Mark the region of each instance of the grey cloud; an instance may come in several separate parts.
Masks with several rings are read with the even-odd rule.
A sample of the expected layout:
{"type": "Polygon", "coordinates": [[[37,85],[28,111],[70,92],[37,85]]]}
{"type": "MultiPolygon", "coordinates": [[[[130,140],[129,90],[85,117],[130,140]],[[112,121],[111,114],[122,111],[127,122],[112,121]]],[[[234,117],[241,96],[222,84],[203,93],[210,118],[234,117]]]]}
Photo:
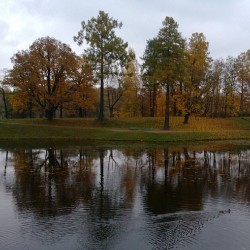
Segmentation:
{"type": "Polygon", "coordinates": [[[1,40],[5,40],[4,39],[8,32],[9,25],[5,22],[0,20],[0,34],[1,40]]]}
{"type": "MultiPolygon", "coordinates": [[[[218,57],[226,55],[234,55],[247,49],[250,42],[250,36],[248,31],[249,19],[250,3],[244,0],[173,0],[98,0],[69,0],[65,1],[53,0],[10,0],[9,15],[16,14],[24,15],[29,18],[30,22],[25,29],[20,31],[19,37],[12,35],[14,39],[12,49],[14,54],[23,45],[29,44],[39,37],[48,35],[67,43],[79,54],[83,49],[78,47],[73,41],[73,37],[81,27],[80,22],[91,18],[98,15],[99,10],[104,10],[111,16],[123,23],[123,28],[118,32],[125,41],[128,41],[130,47],[134,48],[138,57],[142,56],[147,40],[153,38],[158,32],[162,25],[162,22],[165,16],[171,16],[179,23],[179,29],[185,38],[189,38],[195,32],[203,32],[210,44],[211,56],[218,57]]],[[[8,28],[8,19],[5,25],[0,23],[1,45],[8,28]]],[[[5,66],[0,64],[0,68],[5,66]]]]}

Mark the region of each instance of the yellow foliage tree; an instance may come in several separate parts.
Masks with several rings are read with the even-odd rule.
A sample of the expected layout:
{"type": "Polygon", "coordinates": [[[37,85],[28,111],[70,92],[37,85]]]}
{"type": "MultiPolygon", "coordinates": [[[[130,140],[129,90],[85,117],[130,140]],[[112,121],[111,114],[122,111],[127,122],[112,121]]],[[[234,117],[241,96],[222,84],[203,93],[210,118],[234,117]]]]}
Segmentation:
{"type": "Polygon", "coordinates": [[[136,60],[135,53],[134,51],[130,49],[129,53],[130,57],[129,63],[125,72],[123,80],[123,95],[122,95],[120,107],[119,112],[119,116],[128,117],[137,117],[141,115],[140,108],[140,104],[141,100],[139,95],[141,86],[141,80],[139,74],[138,64],[136,60]]]}
{"type": "MultiPolygon", "coordinates": [[[[53,38],[45,37],[36,40],[30,47],[28,50],[20,51],[13,56],[12,61],[14,65],[12,70],[10,70],[8,77],[8,82],[20,93],[16,96],[20,98],[25,98],[24,102],[29,103],[32,105],[40,106],[49,120],[53,119],[58,108],[62,111],[63,105],[72,101],[76,91],[83,82],[80,78],[79,74],[84,74],[79,68],[81,64],[78,56],[73,52],[69,46],[53,38]]],[[[22,107],[16,104],[19,102],[16,100],[13,104],[20,108],[22,107]]]]}

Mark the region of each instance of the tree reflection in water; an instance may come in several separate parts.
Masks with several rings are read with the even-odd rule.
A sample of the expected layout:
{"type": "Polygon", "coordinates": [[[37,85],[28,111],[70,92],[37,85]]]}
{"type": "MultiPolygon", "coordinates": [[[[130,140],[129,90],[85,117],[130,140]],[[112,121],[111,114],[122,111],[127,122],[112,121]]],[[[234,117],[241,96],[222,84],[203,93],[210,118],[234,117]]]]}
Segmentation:
{"type": "Polygon", "coordinates": [[[146,149],[124,148],[125,149],[81,147],[65,149],[35,149],[6,151],[4,175],[8,175],[8,166],[12,164],[15,176],[12,183],[8,184],[15,200],[18,212],[23,218],[23,233],[31,233],[38,240],[52,243],[62,239],[65,235],[76,234],[78,239],[77,243],[86,248],[90,247],[100,249],[112,248],[126,235],[135,239],[141,239],[152,247],[165,249],[195,241],[195,235],[200,232],[206,223],[226,213],[229,208],[224,206],[232,198],[242,201],[250,201],[249,185],[248,181],[250,174],[249,166],[250,150],[231,151],[199,150],[185,148],[152,148],[146,149]],[[212,204],[206,201],[210,199],[216,200],[219,196],[224,202],[216,204],[212,204]],[[131,228],[135,230],[132,234],[131,228]]]}

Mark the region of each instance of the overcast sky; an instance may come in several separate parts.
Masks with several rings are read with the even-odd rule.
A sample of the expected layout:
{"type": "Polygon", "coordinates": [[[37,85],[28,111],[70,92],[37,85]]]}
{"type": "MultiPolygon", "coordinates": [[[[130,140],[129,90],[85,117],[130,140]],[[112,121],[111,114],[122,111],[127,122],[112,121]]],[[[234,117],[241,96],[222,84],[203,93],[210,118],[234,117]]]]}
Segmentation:
{"type": "Polygon", "coordinates": [[[17,51],[28,48],[39,37],[50,36],[70,45],[73,50],[78,54],[82,53],[83,48],[77,46],[72,37],[77,34],[81,27],[80,23],[98,15],[99,9],[108,13],[110,17],[117,19],[123,23],[123,27],[117,34],[130,44],[128,46],[134,49],[138,58],[142,56],[147,40],[155,37],[162,26],[162,22],[166,16],[172,16],[179,25],[179,30],[186,39],[190,38],[193,32],[202,32],[209,43],[209,50],[213,58],[225,58],[230,55],[236,56],[250,48],[250,0],[2,0],[0,3],[0,69],[12,67],[10,59],[17,51]]]}

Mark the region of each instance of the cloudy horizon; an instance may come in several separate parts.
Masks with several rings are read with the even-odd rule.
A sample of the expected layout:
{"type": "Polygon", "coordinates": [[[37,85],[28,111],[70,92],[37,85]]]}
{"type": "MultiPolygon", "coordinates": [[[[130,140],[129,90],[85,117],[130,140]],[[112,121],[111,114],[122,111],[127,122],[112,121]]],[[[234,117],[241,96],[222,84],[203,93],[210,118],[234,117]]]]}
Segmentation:
{"type": "Polygon", "coordinates": [[[229,56],[236,56],[250,48],[250,35],[248,31],[250,3],[245,0],[220,0],[222,1],[212,0],[208,1],[202,0],[177,0],[173,1],[169,0],[159,0],[155,1],[145,0],[139,0],[135,1],[129,0],[98,0],[86,1],[72,0],[70,1],[46,0],[37,1],[33,0],[7,0],[0,3],[0,52],[1,60],[0,69],[12,67],[10,59],[16,52],[28,48],[36,39],[46,36],[50,36],[65,43],[69,44],[73,51],[79,54],[83,52],[83,48],[78,46],[73,40],[73,36],[77,34],[81,27],[81,21],[86,21],[93,17],[97,16],[100,10],[107,12],[111,18],[112,17],[123,23],[122,29],[117,32],[129,45],[136,52],[137,58],[141,57],[145,48],[147,40],[155,37],[162,26],[162,22],[166,16],[172,16],[179,25],[179,30],[186,39],[190,38],[192,34],[196,32],[203,33],[209,43],[209,50],[212,58],[225,58],[229,56]]]}

